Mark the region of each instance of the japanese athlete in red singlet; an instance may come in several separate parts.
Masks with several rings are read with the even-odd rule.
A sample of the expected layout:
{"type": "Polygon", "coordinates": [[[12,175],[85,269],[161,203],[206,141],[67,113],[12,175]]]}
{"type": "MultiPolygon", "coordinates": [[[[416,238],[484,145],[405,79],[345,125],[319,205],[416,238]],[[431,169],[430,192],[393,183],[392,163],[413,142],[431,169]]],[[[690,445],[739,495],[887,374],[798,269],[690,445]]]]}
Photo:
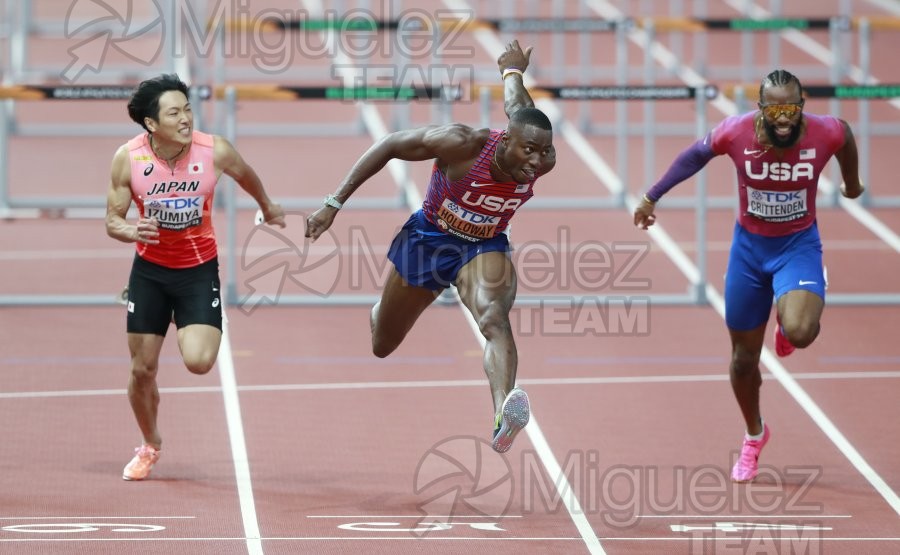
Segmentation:
{"type": "Polygon", "coordinates": [[[256,200],[268,224],[284,226],[284,211],[269,199],[258,176],[226,139],[194,130],[187,86],[174,75],[165,75],[141,82],[128,104],[129,116],[146,130],[119,148],[113,159],[107,205],[106,229],[109,236],[123,242],[136,242],[136,252],[128,286],[127,311],[127,336],[132,365],[127,394],[144,441],[122,473],[125,480],[141,480],[147,477],[160,455],[162,440],[157,425],[159,395],[156,380],[162,344],[171,321],[175,322],[180,351],[188,371],[205,375],[216,361],[222,333],[222,318],[216,240],[212,223],[213,194],[218,179],[224,171],[256,200]],[[126,216],[133,201],[140,215],[136,223],[129,223],[126,216]]]}
{"type": "Polygon", "coordinates": [[[556,165],[551,123],[545,114],[536,108],[523,83],[523,73],[528,65],[531,49],[522,50],[514,40],[498,60],[509,124],[506,130],[475,129],[461,124],[431,126],[392,133],[379,140],[358,160],[335,193],[326,197],[326,205],[308,217],[306,236],[316,239],[331,226],[338,211],[355,190],[393,159],[412,161],[435,160],[423,207],[412,215],[393,241],[387,257],[394,263],[380,299],[371,312],[372,348],[375,356],[386,357],[397,348],[421,314],[445,288],[455,284],[462,302],[479,324],[486,341],[483,363],[493,397],[493,448],[500,453],[509,450],[516,435],[530,419],[528,396],[515,385],[518,358],[509,317],[516,291],[516,274],[508,253],[507,223],[532,195],[535,180],[556,165]]]}
{"type": "Polygon", "coordinates": [[[816,223],[816,194],[820,174],[832,156],[838,160],[844,182],[840,190],[846,198],[858,198],[865,189],[859,180],[857,146],[849,125],[841,119],[804,113],[803,87],[797,77],[784,70],[773,71],[761,81],[759,111],[725,119],[706,136],[679,155],[661,179],[648,191],[634,213],[634,223],[645,230],[655,222],[655,203],[671,188],[701,170],[715,156],[727,154],[736,166],[740,206],[725,281],[726,320],[732,343],[730,382],[747,427],[739,459],[732,468],[732,479],[737,482],[752,481],[758,474],[758,456],[770,437],[769,425],[761,418],[759,400],[761,380],[759,362],[773,297],[777,300],[774,346],[778,356],[787,356],[797,348],[809,347],[819,333],[826,286],[822,254],[822,246],[816,223]]]}

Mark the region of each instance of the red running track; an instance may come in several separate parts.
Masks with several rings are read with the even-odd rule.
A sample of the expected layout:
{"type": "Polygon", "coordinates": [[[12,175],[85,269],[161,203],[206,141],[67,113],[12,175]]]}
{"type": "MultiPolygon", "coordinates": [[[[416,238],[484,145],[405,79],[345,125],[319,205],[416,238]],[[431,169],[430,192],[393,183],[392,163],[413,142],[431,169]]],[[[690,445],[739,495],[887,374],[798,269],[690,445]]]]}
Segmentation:
{"type": "MultiPolygon", "coordinates": [[[[0,310],[3,378],[0,405],[5,430],[0,468],[0,552],[7,553],[493,553],[896,553],[900,545],[896,492],[900,487],[896,422],[900,421],[900,356],[892,340],[900,318],[895,307],[828,306],[817,344],[786,359],[764,358],[763,413],[774,431],[756,484],[736,486],[727,480],[743,427],[727,381],[728,345],[722,318],[711,308],[608,304],[519,306],[513,315],[520,355],[519,383],[530,393],[535,419],[506,457],[487,450],[492,415],[477,337],[458,306],[436,305],[427,311],[402,347],[388,359],[375,359],[369,352],[368,307],[228,307],[228,334],[216,371],[200,378],[184,371],[171,336],[163,354],[161,424],[165,452],[150,481],[127,484],[119,475],[139,439],[125,395],[128,364],[120,307],[7,307],[0,310]]],[[[682,294],[689,282],[653,238],[632,228],[627,212],[526,209],[516,219],[514,235],[521,294],[616,295],[638,300],[655,293],[682,294]],[[580,245],[609,258],[609,264],[579,277],[574,274],[580,245]],[[551,272],[529,253],[548,253],[551,272]]],[[[115,293],[127,276],[131,251],[106,239],[100,220],[11,220],[0,224],[5,293],[115,293]]],[[[405,210],[349,210],[336,222],[332,244],[308,249],[303,263],[328,262],[283,286],[285,296],[335,286],[334,293],[377,294],[385,247],[405,216],[405,210]],[[362,251],[354,249],[352,229],[365,231],[362,251]]],[[[371,139],[240,139],[239,149],[257,167],[274,197],[325,195],[371,139]],[[284,160],[307,159],[302,179],[284,160]]],[[[840,209],[827,209],[820,216],[833,293],[896,292],[897,251],[840,209]]],[[[65,167],[87,161],[89,182],[102,183],[116,140],[67,142],[61,163],[48,167],[43,194],[59,194],[65,167]]],[[[566,139],[557,139],[561,166],[540,184],[553,196],[606,194],[566,139]]],[[[720,291],[733,215],[715,210],[709,215],[711,286],[720,291]]],[[[690,213],[660,210],[660,221],[678,246],[692,255],[694,232],[690,213]]],[[[281,238],[270,236],[239,253],[243,262],[260,259],[272,245],[302,244],[299,216],[281,238]]],[[[41,161],[37,143],[15,140],[14,176],[41,161]]],[[[708,168],[714,194],[727,194],[731,167],[720,160],[708,168]]],[[[359,192],[369,198],[393,196],[393,183],[385,172],[359,192]]],[[[889,183],[893,176],[881,155],[870,168],[874,181],[889,183]]],[[[682,143],[662,141],[656,165],[660,171],[682,143]]],[[[317,118],[322,110],[301,103],[288,109],[292,118],[317,118]]],[[[247,105],[241,117],[287,118],[262,106],[247,105]]],[[[882,209],[873,215],[897,233],[897,210],[882,209]]],[[[239,245],[251,239],[250,214],[240,214],[239,245]]],[[[469,36],[478,63],[489,64],[494,55],[469,36]]],[[[891,70],[880,49],[873,71],[887,82],[891,70]]],[[[604,157],[616,151],[607,139],[589,139],[604,157]]],[[[237,273],[242,292],[257,274],[249,267],[237,273]]],[[[897,138],[882,138],[872,149],[891,153],[897,138]]],[[[877,107],[882,121],[897,120],[897,109],[877,107]]],[[[427,163],[412,167],[418,184],[427,176],[427,163]]],[[[724,3],[714,3],[715,15],[735,16],[724,3]]],[[[459,115],[476,122],[476,109],[461,108],[459,115]]],[[[536,37],[538,60],[550,43],[536,37]]],[[[427,121],[429,111],[415,109],[416,121],[427,121]]],[[[599,122],[609,106],[595,106],[599,122]]],[[[637,161],[628,174],[641,175],[637,161]]]]}

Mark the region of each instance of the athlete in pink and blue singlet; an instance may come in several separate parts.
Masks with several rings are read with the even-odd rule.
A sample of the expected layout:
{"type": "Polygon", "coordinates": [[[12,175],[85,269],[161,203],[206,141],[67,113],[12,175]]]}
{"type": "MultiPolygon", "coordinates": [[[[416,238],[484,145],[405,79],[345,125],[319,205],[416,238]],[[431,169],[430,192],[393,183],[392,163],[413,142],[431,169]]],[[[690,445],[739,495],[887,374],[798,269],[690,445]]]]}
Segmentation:
{"type": "Polygon", "coordinates": [[[742,331],[752,330],[768,322],[772,297],[780,298],[791,290],[807,290],[824,300],[825,292],[821,244],[816,223],[816,198],[819,176],[831,158],[844,146],[845,132],[842,122],[835,117],[804,114],[802,135],[791,148],[777,149],[761,145],[755,138],[757,112],[727,118],[711,132],[711,150],[715,155],[726,154],[732,158],[737,171],[739,210],[725,283],[726,323],[730,329],[742,331]]]}
{"type": "Polygon", "coordinates": [[[522,205],[533,196],[533,186],[537,176],[524,183],[509,180],[497,182],[491,174],[491,166],[498,143],[506,130],[492,130],[478,157],[466,175],[452,182],[435,163],[422,208],[425,218],[444,232],[474,242],[492,238],[505,231],[511,218],[522,205]]]}
{"type": "Polygon", "coordinates": [[[478,323],[486,342],[483,363],[493,398],[494,417],[493,448],[499,452],[508,451],[516,434],[527,424],[530,413],[527,394],[515,386],[518,359],[509,316],[516,294],[516,273],[508,254],[509,244],[505,231],[513,215],[533,194],[534,181],[555,166],[551,123],[545,114],[536,108],[522,81],[532,49],[522,50],[514,40],[497,61],[504,84],[505,111],[510,120],[506,130],[476,129],[460,124],[436,125],[392,133],[377,142],[356,162],[335,193],[326,198],[326,205],[308,217],[306,235],[314,240],[332,225],[337,212],[356,189],[393,159],[412,161],[435,160],[423,207],[411,216],[393,240],[387,255],[393,264],[380,300],[371,312],[372,346],[374,355],[385,358],[398,347],[423,311],[450,285],[455,285],[462,303],[478,323]]]}
{"type": "Polygon", "coordinates": [[[506,132],[502,130],[491,130],[483,147],[464,176],[451,180],[440,166],[440,161],[435,161],[423,206],[411,216],[388,250],[388,257],[408,284],[438,292],[455,283],[459,270],[476,256],[489,252],[508,252],[509,244],[506,232],[510,220],[519,208],[533,196],[533,185],[538,176],[529,174],[525,183],[519,183],[511,177],[499,180],[490,173],[497,149],[506,132]]]}
{"type": "Polygon", "coordinates": [[[822,246],[816,223],[816,196],[820,174],[832,156],[838,160],[843,178],[842,195],[854,199],[864,192],[858,176],[858,155],[855,140],[847,123],[834,117],[803,114],[803,90],[798,78],[786,71],[777,69],[761,81],[759,111],[725,119],[705,137],[680,154],[666,173],[646,194],[634,214],[634,224],[644,229],[655,223],[654,205],[668,190],[701,170],[715,156],[727,154],[735,165],[739,190],[740,210],[735,226],[725,282],[725,310],[732,346],[730,370],[731,384],[747,427],[740,457],[732,469],[732,480],[739,482],[751,481],[758,473],[758,455],[770,436],[769,428],[760,415],[759,400],[760,375],[759,362],[773,297],[777,299],[776,352],[780,357],[811,344],[819,332],[826,288],[822,257],[822,246]]]}

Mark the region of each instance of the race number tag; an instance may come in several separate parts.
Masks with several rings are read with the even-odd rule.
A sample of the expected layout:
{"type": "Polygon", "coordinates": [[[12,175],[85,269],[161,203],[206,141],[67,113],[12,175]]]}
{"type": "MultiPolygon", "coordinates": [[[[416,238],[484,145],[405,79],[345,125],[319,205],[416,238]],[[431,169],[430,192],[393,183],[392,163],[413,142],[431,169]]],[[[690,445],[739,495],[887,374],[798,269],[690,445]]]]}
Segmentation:
{"type": "Polygon", "coordinates": [[[748,204],[748,214],[769,222],[783,222],[795,220],[806,216],[808,212],[807,195],[807,189],[791,191],[770,191],[760,190],[747,186],[748,204]]]}
{"type": "Polygon", "coordinates": [[[497,226],[501,220],[500,216],[492,216],[469,210],[446,198],[437,211],[438,224],[444,231],[470,241],[478,241],[494,237],[497,226]]]}
{"type": "Polygon", "coordinates": [[[203,196],[181,197],[149,200],[145,205],[145,218],[157,218],[160,229],[175,230],[183,230],[191,227],[198,226],[202,223],[203,203],[203,196]]]}

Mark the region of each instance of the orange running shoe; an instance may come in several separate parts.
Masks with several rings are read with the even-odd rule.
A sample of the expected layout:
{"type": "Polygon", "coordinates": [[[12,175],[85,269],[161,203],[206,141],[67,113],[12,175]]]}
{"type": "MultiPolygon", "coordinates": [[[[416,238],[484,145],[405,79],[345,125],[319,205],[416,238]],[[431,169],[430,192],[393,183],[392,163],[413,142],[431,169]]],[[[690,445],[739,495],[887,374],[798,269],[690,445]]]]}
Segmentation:
{"type": "Polygon", "coordinates": [[[125,467],[123,473],[123,479],[129,481],[139,481],[148,477],[153,467],[160,457],[160,450],[146,444],[142,444],[142,446],[135,449],[135,456],[125,467]]]}

